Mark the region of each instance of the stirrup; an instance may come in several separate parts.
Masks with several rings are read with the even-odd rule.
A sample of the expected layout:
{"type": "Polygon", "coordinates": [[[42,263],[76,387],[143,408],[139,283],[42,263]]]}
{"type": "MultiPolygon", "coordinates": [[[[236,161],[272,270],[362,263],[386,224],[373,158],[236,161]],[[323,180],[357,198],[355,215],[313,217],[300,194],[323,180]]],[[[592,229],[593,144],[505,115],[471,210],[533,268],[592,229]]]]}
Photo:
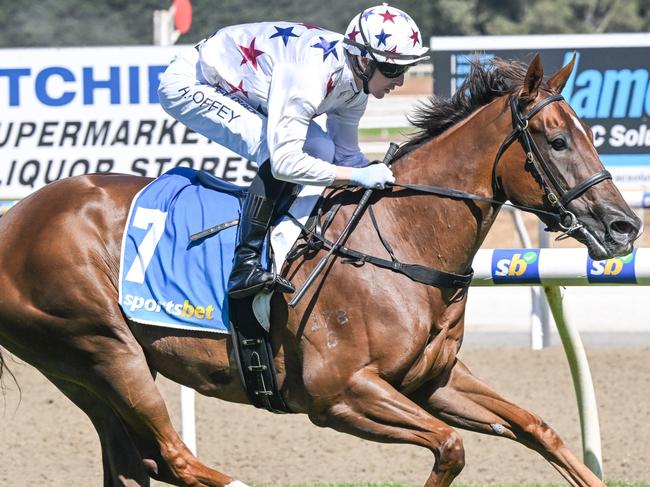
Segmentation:
{"type": "Polygon", "coordinates": [[[273,279],[256,283],[241,289],[232,290],[228,290],[228,295],[233,299],[240,299],[254,295],[262,291],[269,292],[278,291],[284,293],[291,293],[295,292],[295,288],[291,282],[285,278],[277,274],[273,274],[273,279]]]}
{"type": "Polygon", "coordinates": [[[277,291],[283,293],[291,293],[295,292],[295,288],[293,284],[287,279],[283,277],[278,274],[274,274],[274,279],[268,282],[264,285],[264,289],[266,292],[277,291]]]}

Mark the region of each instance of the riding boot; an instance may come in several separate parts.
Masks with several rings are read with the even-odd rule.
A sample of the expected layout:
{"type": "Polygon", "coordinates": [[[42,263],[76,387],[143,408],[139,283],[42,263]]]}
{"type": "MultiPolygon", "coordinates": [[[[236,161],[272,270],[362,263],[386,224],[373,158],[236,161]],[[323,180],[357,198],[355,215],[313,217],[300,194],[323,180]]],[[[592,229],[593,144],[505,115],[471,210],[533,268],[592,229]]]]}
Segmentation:
{"type": "Polygon", "coordinates": [[[295,289],[291,282],[272,272],[265,271],[261,264],[261,258],[263,243],[271,223],[274,207],[274,201],[263,196],[249,192],[244,202],[239,225],[238,241],[235,251],[233,267],[228,282],[228,293],[231,298],[238,299],[255,294],[264,288],[269,291],[276,290],[285,293],[293,293],[295,289]]]}

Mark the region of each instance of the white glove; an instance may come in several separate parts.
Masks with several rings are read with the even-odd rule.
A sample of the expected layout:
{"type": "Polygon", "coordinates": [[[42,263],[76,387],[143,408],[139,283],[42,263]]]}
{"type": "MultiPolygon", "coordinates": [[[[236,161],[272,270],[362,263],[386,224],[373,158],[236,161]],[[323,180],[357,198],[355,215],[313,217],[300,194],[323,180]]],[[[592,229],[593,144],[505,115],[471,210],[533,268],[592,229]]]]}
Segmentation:
{"type": "Polygon", "coordinates": [[[350,183],[368,188],[377,189],[384,189],[386,183],[395,183],[395,178],[390,168],[381,162],[380,164],[372,164],[368,166],[360,168],[351,168],[350,177],[350,183]]]}

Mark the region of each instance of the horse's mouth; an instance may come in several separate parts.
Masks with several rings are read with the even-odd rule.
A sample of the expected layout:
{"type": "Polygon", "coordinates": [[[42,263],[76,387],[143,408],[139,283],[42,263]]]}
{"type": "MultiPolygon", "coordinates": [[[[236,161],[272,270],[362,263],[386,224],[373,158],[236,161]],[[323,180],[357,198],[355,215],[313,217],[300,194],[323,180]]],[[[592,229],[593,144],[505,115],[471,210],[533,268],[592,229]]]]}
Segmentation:
{"type": "Polygon", "coordinates": [[[626,242],[617,242],[612,239],[606,234],[598,235],[584,226],[581,226],[569,234],[587,247],[589,257],[594,260],[604,260],[627,255],[632,252],[634,247],[633,242],[638,238],[638,234],[626,242]]]}

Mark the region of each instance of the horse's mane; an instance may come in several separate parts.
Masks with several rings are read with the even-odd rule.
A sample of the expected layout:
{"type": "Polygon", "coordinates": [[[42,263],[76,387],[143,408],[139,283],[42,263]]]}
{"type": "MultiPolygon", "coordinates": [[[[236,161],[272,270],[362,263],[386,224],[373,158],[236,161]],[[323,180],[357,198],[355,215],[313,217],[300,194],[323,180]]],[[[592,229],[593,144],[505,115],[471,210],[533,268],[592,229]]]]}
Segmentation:
{"type": "Polygon", "coordinates": [[[470,59],[471,69],[469,74],[452,97],[446,98],[432,96],[420,104],[409,118],[410,123],[420,129],[407,140],[400,148],[396,156],[398,158],[408,153],[432,138],[437,136],[467,117],[477,109],[489,103],[498,97],[514,92],[522,85],[527,69],[526,65],[517,61],[508,61],[498,58],[494,58],[486,62],[481,63],[478,58],[470,59]]]}

